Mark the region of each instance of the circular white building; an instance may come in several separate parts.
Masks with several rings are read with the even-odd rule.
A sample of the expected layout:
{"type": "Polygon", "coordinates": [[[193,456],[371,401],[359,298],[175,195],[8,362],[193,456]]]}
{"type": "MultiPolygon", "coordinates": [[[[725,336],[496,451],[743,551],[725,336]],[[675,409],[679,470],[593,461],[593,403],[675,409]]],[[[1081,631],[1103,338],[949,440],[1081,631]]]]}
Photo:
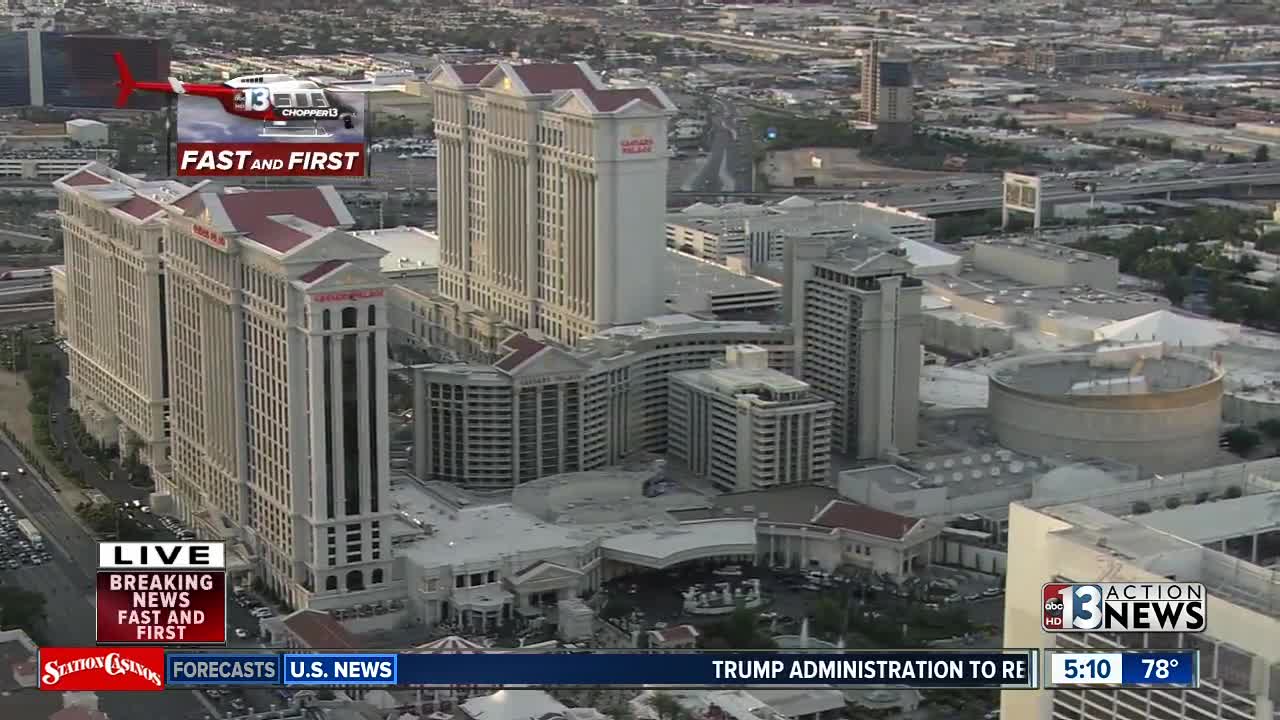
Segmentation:
{"type": "Polygon", "coordinates": [[[1208,466],[1218,452],[1223,389],[1221,369],[1194,356],[1165,353],[1162,345],[1112,348],[1092,353],[1061,353],[1016,358],[997,365],[990,376],[988,405],[994,432],[1001,445],[1023,453],[1046,456],[1100,457],[1135,464],[1148,473],[1176,472],[1208,466]]]}

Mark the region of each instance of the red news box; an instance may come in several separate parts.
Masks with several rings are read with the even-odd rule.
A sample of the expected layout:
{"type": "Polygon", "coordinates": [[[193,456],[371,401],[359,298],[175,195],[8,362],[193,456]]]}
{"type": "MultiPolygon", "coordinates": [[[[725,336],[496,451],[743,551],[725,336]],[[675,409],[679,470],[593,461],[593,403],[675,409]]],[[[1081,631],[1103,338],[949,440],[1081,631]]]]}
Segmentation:
{"type": "Polygon", "coordinates": [[[178,542],[152,543],[100,543],[100,569],[97,575],[97,642],[101,644],[130,645],[222,645],[226,643],[226,587],[224,550],[222,543],[178,542]]]}
{"type": "Polygon", "coordinates": [[[177,175],[200,177],[364,177],[366,170],[366,149],[364,143],[314,143],[265,142],[261,143],[177,143],[177,175]]]}
{"type": "Polygon", "coordinates": [[[162,691],[165,685],[165,651],[157,647],[119,648],[77,648],[41,647],[38,653],[38,686],[40,690],[61,692],[74,691],[92,692],[111,691],[162,691]]]}

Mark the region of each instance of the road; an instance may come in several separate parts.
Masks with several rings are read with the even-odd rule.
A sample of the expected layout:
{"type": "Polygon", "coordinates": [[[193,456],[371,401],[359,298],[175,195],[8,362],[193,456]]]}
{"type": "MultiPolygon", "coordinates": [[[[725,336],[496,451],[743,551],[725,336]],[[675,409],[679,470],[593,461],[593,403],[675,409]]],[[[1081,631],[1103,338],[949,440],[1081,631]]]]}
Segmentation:
{"type": "MultiPolygon", "coordinates": [[[[0,572],[0,577],[21,587],[42,592],[46,598],[46,633],[48,643],[57,646],[93,646],[96,632],[92,579],[97,567],[97,542],[58,502],[51,491],[28,469],[24,476],[14,471],[24,466],[7,443],[0,442],[0,465],[11,473],[10,482],[0,484],[0,493],[20,515],[30,518],[41,530],[52,555],[52,561],[44,565],[0,572]]],[[[114,720],[181,720],[206,717],[207,710],[191,691],[167,691],[159,693],[103,693],[99,695],[101,709],[114,720]]],[[[0,716],[4,716],[5,699],[0,696],[0,716]]]]}
{"type": "Polygon", "coordinates": [[[752,153],[747,119],[730,103],[720,98],[711,98],[709,104],[707,116],[711,124],[708,154],[698,172],[681,186],[681,191],[692,192],[733,192],[750,190],[752,182],[752,153]]]}
{"type": "MultiPolygon", "coordinates": [[[[104,494],[116,501],[129,501],[138,500],[146,504],[150,491],[132,486],[119,473],[105,474],[97,462],[82,453],[72,432],[69,404],[69,385],[65,376],[59,376],[50,395],[51,430],[55,441],[63,445],[64,458],[76,476],[88,479],[93,486],[104,494]]],[[[67,367],[65,356],[59,356],[61,367],[67,367]]]]}

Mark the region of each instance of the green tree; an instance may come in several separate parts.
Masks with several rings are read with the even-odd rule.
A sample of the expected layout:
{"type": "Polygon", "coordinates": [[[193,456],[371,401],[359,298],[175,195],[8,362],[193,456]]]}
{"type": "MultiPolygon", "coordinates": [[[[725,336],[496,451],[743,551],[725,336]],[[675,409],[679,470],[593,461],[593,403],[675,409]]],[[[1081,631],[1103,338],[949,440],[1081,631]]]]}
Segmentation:
{"type": "Polygon", "coordinates": [[[1145,514],[1151,512],[1151,506],[1146,501],[1137,501],[1132,504],[1131,513],[1137,515],[1145,514]]]}
{"type": "Polygon", "coordinates": [[[45,617],[46,597],[41,593],[11,586],[0,586],[0,630],[21,629],[38,642],[41,634],[40,629],[45,617]]]}
{"type": "Polygon", "coordinates": [[[671,694],[658,692],[646,699],[646,703],[653,711],[659,720],[688,720],[693,717],[671,694]]]}
{"type": "Polygon", "coordinates": [[[1167,299],[1175,306],[1180,306],[1189,293],[1188,283],[1183,277],[1172,277],[1165,280],[1162,287],[1162,292],[1167,299]]]}
{"type": "Polygon", "coordinates": [[[1269,418],[1262,421],[1258,424],[1258,431],[1273,443],[1280,442],[1280,418],[1269,418]]]}
{"type": "Polygon", "coordinates": [[[1259,163],[1264,163],[1269,161],[1269,147],[1266,145],[1259,145],[1254,154],[1254,162],[1259,163]]]}
{"type": "Polygon", "coordinates": [[[1242,427],[1238,427],[1230,430],[1225,433],[1225,438],[1229,449],[1234,453],[1242,456],[1246,455],[1256,448],[1261,442],[1261,436],[1256,432],[1247,428],[1242,427]]]}
{"type": "Polygon", "coordinates": [[[758,614],[754,610],[740,606],[723,620],[707,627],[702,637],[702,643],[705,648],[742,650],[769,649],[778,647],[773,639],[761,631],[758,614]]]}

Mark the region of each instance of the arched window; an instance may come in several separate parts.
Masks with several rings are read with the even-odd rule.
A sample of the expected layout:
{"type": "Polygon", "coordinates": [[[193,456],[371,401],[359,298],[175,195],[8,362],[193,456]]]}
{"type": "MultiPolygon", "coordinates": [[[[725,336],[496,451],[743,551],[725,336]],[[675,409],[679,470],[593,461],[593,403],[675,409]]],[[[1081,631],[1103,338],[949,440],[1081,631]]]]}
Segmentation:
{"type": "Polygon", "coordinates": [[[370,305],[368,308],[368,325],[372,327],[377,325],[377,307],[374,305],[370,305]]]}
{"type": "Polygon", "coordinates": [[[342,309],[342,321],[343,327],[348,329],[357,327],[358,317],[358,312],[356,307],[347,307],[342,309]]]}
{"type": "Polygon", "coordinates": [[[364,590],[364,586],[363,573],[359,570],[351,570],[346,577],[346,589],[349,591],[359,591],[364,590]]]}
{"type": "Polygon", "coordinates": [[[331,575],[326,578],[325,589],[330,591],[334,591],[338,590],[338,579],[336,575],[331,575]]]}
{"type": "Polygon", "coordinates": [[[383,574],[384,574],[382,569],[374,569],[371,574],[371,585],[379,585],[383,583],[383,574]]]}
{"type": "Polygon", "coordinates": [[[322,326],[324,330],[328,330],[332,329],[332,315],[331,310],[325,309],[322,314],[322,326]]]}

